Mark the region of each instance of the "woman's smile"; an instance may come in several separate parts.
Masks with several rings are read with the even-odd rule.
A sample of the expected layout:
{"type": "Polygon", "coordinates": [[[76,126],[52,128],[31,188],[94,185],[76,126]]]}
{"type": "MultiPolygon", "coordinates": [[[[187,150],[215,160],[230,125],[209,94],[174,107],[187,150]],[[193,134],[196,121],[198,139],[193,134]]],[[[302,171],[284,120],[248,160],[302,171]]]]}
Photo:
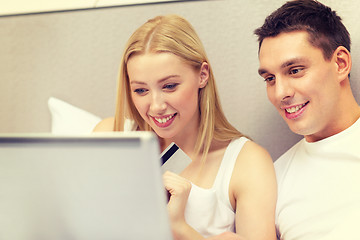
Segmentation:
{"type": "Polygon", "coordinates": [[[154,117],[155,116],[150,116],[153,120],[153,121],[156,125],[157,126],[163,128],[170,126],[174,120],[176,115],[178,114],[176,113],[174,114],[164,116],[160,116],[154,117]]]}

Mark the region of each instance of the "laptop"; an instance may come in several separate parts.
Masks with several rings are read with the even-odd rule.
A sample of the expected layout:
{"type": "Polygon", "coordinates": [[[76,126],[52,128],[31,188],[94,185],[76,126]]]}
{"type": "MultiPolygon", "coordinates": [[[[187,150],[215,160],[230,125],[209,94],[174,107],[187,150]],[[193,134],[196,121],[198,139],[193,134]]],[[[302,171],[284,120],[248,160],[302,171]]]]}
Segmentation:
{"type": "Polygon", "coordinates": [[[166,206],[166,192],[163,186],[160,166],[161,162],[157,138],[150,132],[109,133],[81,136],[56,136],[48,134],[25,134],[0,135],[0,240],[127,240],[138,239],[171,240],[172,236],[166,206]]]}

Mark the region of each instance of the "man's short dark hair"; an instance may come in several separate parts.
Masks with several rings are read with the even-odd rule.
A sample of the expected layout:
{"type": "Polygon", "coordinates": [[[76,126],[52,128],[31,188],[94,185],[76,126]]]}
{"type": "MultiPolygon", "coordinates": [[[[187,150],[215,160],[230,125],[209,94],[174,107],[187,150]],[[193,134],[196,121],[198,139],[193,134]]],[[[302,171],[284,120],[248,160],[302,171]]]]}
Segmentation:
{"type": "Polygon", "coordinates": [[[344,46],[350,53],[350,45],[351,43],[350,36],[346,28],[341,21],[341,19],[336,12],[331,10],[332,9],[315,0],[295,0],[286,2],[286,3],[266,18],[264,24],[253,32],[258,36],[260,50],[260,48],[263,40],[268,37],[274,37],[283,32],[301,31],[307,31],[309,34],[309,41],[313,46],[322,50],[325,59],[329,60],[338,46],[344,46]]]}

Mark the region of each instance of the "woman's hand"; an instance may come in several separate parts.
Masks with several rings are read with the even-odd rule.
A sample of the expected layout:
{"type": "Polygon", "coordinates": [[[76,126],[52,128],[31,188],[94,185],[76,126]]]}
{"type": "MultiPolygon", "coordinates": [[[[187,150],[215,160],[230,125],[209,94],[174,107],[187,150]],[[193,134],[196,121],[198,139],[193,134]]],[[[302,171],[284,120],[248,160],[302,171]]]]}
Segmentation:
{"type": "Polygon", "coordinates": [[[185,218],[184,213],[188,198],[191,188],[191,183],[186,179],[170,171],[166,171],[163,175],[163,181],[166,189],[170,194],[170,198],[167,206],[170,219],[172,225],[185,224],[185,218]]]}

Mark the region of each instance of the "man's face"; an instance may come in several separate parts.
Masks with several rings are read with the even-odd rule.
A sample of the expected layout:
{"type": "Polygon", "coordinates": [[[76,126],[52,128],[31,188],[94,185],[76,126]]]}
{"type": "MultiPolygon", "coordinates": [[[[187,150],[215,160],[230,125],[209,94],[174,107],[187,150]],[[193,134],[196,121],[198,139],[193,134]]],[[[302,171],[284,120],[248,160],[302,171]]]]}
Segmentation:
{"type": "Polygon", "coordinates": [[[265,79],[267,86],[267,94],[270,101],[276,108],[289,127],[293,132],[304,136],[310,142],[317,141],[332,135],[338,125],[338,121],[337,117],[343,109],[340,108],[338,104],[340,96],[340,83],[337,76],[337,64],[334,57],[326,61],[320,48],[313,47],[308,40],[308,33],[304,31],[293,31],[295,32],[282,33],[275,37],[269,37],[264,39],[259,52],[259,59],[260,63],[259,74],[265,79]]]}

